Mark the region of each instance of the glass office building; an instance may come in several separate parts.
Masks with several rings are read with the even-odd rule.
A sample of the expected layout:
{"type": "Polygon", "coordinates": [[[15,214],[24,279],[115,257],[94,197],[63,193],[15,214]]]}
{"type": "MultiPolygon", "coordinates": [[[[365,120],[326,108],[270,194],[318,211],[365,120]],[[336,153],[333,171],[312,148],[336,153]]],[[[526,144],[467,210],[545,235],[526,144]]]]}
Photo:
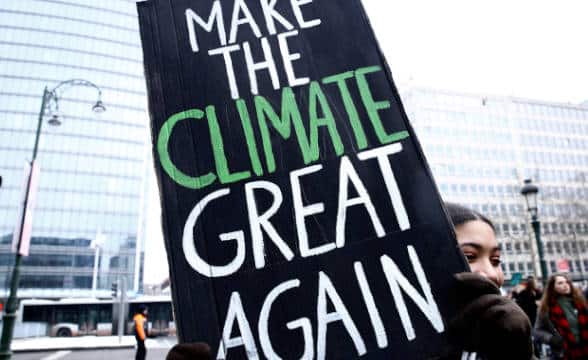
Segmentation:
{"type": "Polygon", "coordinates": [[[567,266],[575,279],[588,277],[588,106],[543,102],[507,97],[495,97],[456,93],[420,88],[407,88],[402,95],[408,115],[418,135],[440,191],[445,200],[467,205],[487,215],[495,221],[503,252],[505,275],[509,278],[514,274],[531,275],[540,268],[536,250],[535,239],[524,199],[520,192],[524,179],[531,178],[540,190],[538,200],[543,242],[548,271],[554,272],[567,266]]]}
{"type": "Polygon", "coordinates": [[[100,86],[107,111],[101,114],[92,113],[92,106],[97,98],[97,89],[77,86],[60,88],[58,116],[62,124],[56,128],[47,123],[54,113],[46,113],[39,145],[40,183],[33,220],[31,254],[23,260],[19,297],[110,296],[111,282],[124,277],[130,290],[139,291],[142,253],[144,201],[149,143],[147,130],[146,97],[139,32],[134,1],[114,0],[20,0],[16,1],[0,1],[0,174],[5,182],[0,191],[0,297],[6,296],[14,257],[10,247],[18,216],[24,177],[24,164],[31,159],[42,96],[44,87],[52,89],[63,80],[82,79],[100,86]]]}

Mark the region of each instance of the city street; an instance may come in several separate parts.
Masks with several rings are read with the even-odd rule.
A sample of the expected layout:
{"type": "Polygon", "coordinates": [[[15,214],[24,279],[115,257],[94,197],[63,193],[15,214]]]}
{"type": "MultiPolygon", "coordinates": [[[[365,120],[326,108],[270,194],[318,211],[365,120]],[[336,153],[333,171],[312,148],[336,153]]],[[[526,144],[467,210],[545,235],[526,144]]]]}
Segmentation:
{"type": "MultiPolygon", "coordinates": [[[[17,360],[88,360],[104,360],[133,359],[135,354],[134,349],[118,349],[116,350],[77,351],[38,352],[36,353],[24,353],[16,354],[12,357],[17,360]]],[[[164,359],[169,349],[162,349],[148,349],[146,359],[151,360],[159,360],[164,359]]]]}
{"type": "MultiPolygon", "coordinates": [[[[110,349],[108,350],[79,350],[73,351],[65,350],[59,351],[41,352],[15,353],[13,358],[17,360],[105,360],[113,360],[134,359],[135,349],[110,349]]],[[[166,338],[148,339],[147,360],[159,360],[164,359],[168,351],[177,342],[174,337],[166,338]]]]}
{"type": "Polygon", "coordinates": [[[292,0],[0,0],[0,360],[105,360],[186,358],[235,359],[436,359],[588,359],[588,49],[586,45],[588,0],[557,2],[496,0],[480,4],[470,1],[292,0]]]}

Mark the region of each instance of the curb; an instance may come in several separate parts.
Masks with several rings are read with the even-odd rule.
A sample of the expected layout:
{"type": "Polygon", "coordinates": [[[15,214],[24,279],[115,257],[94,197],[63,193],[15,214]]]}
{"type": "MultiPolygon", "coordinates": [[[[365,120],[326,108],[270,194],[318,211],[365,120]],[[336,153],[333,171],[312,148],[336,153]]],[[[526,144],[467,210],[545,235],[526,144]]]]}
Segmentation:
{"type": "Polygon", "coordinates": [[[11,353],[31,353],[42,352],[65,351],[89,351],[102,350],[125,349],[133,349],[136,345],[130,345],[122,344],[124,345],[106,346],[101,346],[91,347],[81,346],[59,347],[44,348],[26,349],[13,349],[11,353]]]}

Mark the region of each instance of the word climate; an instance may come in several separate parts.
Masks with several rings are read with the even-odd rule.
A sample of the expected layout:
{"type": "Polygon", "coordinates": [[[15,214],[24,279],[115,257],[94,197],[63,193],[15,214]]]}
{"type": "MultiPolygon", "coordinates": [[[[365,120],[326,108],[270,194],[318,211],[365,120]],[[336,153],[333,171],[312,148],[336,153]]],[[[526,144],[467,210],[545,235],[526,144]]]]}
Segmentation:
{"type": "MultiPolygon", "coordinates": [[[[327,146],[319,143],[321,129],[325,131],[336,154],[341,157],[346,151],[340,135],[339,125],[331,106],[322,86],[333,86],[342,100],[355,142],[355,148],[361,150],[368,148],[366,130],[359,117],[358,107],[362,105],[369,118],[369,126],[382,146],[408,138],[408,132],[402,131],[389,133],[385,128],[379,112],[390,108],[391,104],[388,100],[375,101],[367,75],[381,73],[381,68],[373,66],[359,69],[323,78],[321,82],[315,81],[311,82],[308,88],[308,110],[302,113],[291,88],[286,87],[282,91],[281,110],[280,115],[265,97],[257,95],[254,99],[255,112],[266,162],[267,175],[277,171],[273,147],[273,143],[279,139],[288,140],[294,132],[300,155],[306,165],[319,160],[321,147],[327,146]],[[356,83],[361,99],[361,105],[353,101],[349,84],[352,81],[356,83]],[[270,125],[278,133],[279,137],[270,134],[270,125]],[[305,112],[309,118],[302,117],[305,112]]],[[[235,101],[247,146],[251,170],[232,172],[229,167],[215,105],[208,105],[205,110],[193,109],[173,115],[163,124],[158,137],[157,147],[162,167],[169,177],[181,186],[192,189],[203,189],[219,180],[221,184],[229,184],[245,180],[253,176],[261,176],[265,174],[259,153],[259,148],[252,125],[250,110],[245,100],[239,99],[235,101]],[[210,137],[211,151],[216,169],[205,174],[188,175],[175,165],[169,153],[169,146],[175,126],[182,121],[200,121],[206,119],[210,137]]]]}

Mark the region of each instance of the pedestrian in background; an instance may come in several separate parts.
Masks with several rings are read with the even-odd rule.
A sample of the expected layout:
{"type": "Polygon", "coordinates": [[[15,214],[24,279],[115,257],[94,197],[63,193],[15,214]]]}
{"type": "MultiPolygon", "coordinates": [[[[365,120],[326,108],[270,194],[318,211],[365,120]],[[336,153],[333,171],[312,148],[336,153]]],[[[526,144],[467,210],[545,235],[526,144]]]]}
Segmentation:
{"type": "Polygon", "coordinates": [[[588,359],[588,310],[586,301],[579,289],[574,287],[567,275],[561,274],[555,274],[550,277],[542,298],[535,327],[535,336],[542,342],[549,345],[552,353],[551,358],[569,360],[588,359]]]}
{"type": "Polygon", "coordinates": [[[523,310],[527,315],[532,325],[534,326],[537,315],[537,310],[538,306],[537,303],[541,298],[541,292],[537,289],[536,284],[534,277],[529,276],[526,281],[524,289],[519,292],[516,296],[516,302],[523,310]]]}
{"type": "Polygon", "coordinates": [[[493,223],[486,217],[472,210],[456,204],[446,203],[447,212],[454,225],[458,244],[469,264],[471,272],[455,274],[457,282],[455,303],[459,310],[456,316],[448,322],[448,329],[452,350],[444,359],[527,360],[534,359],[531,332],[532,327],[526,315],[514,301],[502,295],[500,289],[504,281],[504,276],[501,266],[501,253],[493,223]]]}
{"type": "Polygon", "coordinates": [[[145,360],[146,355],[146,351],[145,342],[148,329],[147,324],[148,309],[144,305],[140,305],[136,313],[133,318],[134,324],[134,332],[137,343],[137,349],[135,357],[136,360],[145,360]]]}

